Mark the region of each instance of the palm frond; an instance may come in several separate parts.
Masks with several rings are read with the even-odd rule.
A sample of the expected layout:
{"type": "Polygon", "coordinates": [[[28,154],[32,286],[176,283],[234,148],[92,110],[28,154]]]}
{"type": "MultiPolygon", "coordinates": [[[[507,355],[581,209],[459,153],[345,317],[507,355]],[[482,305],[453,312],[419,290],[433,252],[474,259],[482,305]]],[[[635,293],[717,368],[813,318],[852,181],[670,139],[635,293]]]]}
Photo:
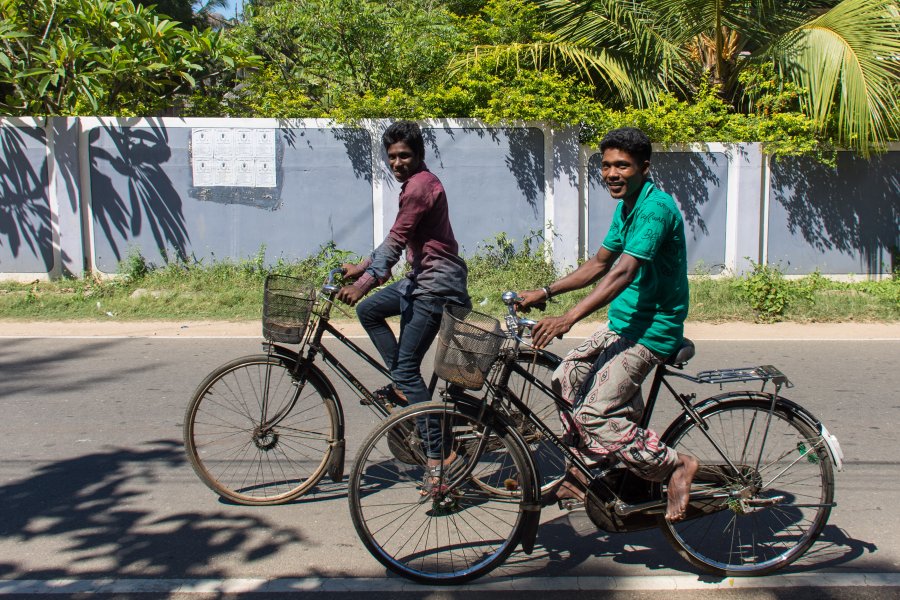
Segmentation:
{"type": "Polygon", "coordinates": [[[638,105],[645,105],[656,99],[656,90],[649,86],[642,86],[630,76],[629,71],[621,62],[604,51],[596,52],[573,43],[558,41],[548,42],[517,43],[487,46],[477,46],[472,51],[453,60],[450,65],[450,74],[457,74],[478,64],[490,63],[497,69],[504,67],[565,70],[571,68],[594,85],[600,85],[638,105]]]}
{"type": "Polygon", "coordinates": [[[896,0],[845,0],[828,12],[799,27],[782,38],[772,49],[783,71],[809,91],[804,103],[806,113],[825,129],[831,117],[835,115],[838,140],[847,147],[867,152],[870,145],[881,146],[896,129],[897,101],[897,83],[900,76],[900,25],[896,0]]]}

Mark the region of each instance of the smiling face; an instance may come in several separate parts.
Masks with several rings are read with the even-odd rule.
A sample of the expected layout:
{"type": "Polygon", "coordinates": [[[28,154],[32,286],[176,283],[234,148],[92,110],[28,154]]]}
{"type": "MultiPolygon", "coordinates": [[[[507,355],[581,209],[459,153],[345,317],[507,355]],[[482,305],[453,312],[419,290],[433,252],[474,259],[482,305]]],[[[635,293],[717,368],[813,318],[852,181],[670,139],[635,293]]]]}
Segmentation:
{"type": "Polygon", "coordinates": [[[643,186],[649,170],[649,161],[645,161],[641,164],[629,153],[617,148],[609,148],[602,153],[601,172],[602,178],[611,196],[616,200],[623,199],[628,203],[633,203],[643,186]]]}
{"type": "Polygon", "coordinates": [[[400,141],[388,146],[387,151],[388,162],[397,181],[402,183],[409,179],[412,175],[419,171],[423,160],[417,156],[406,142],[400,141]]]}

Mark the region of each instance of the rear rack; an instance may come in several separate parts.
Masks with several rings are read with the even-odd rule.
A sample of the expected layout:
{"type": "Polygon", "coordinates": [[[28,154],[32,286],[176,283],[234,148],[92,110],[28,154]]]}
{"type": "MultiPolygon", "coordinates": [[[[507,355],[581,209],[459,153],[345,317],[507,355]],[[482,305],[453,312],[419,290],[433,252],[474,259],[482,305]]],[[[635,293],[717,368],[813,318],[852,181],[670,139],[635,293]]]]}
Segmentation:
{"type": "Polygon", "coordinates": [[[794,386],[781,371],[772,365],[763,365],[763,366],[710,370],[697,373],[695,379],[701,383],[723,384],[724,383],[754,381],[772,382],[777,386],[790,388],[794,386]]]}

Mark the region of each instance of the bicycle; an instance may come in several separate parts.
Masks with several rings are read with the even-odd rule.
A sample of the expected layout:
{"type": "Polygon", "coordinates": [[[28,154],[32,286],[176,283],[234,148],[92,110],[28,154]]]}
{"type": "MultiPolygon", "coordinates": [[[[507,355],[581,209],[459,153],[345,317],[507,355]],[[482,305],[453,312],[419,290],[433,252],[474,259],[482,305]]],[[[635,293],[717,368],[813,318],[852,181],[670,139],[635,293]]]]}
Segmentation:
{"type": "MultiPolygon", "coordinates": [[[[319,290],[294,277],[271,275],[266,278],[263,303],[263,353],[234,359],[209,373],[194,392],[185,412],[183,435],[187,459],[202,482],[221,497],[243,505],[271,505],[289,502],[307,493],[327,475],[336,483],[343,479],[345,451],[345,420],[342,404],[335,386],[318,364],[325,362],[357,397],[383,419],[397,408],[369,389],[322,343],[327,333],[390,381],[389,370],[337,329],[330,321],[341,269],[333,269],[319,290]],[[300,345],[296,350],[287,346],[300,345]]],[[[521,355],[521,370],[546,381],[560,359],[548,352],[521,355]]],[[[402,438],[414,432],[397,432],[392,442],[395,453],[405,460],[416,460],[404,452],[402,438]]],[[[523,388],[516,398],[532,405],[539,398],[523,388]]],[[[538,454],[555,452],[554,447],[534,441],[538,454]]],[[[503,376],[504,365],[495,365],[496,376],[503,376]]],[[[432,377],[430,391],[435,392],[438,378],[432,377]]],[[[555,408],[534,406],[541,412],[555,408]]],[[[559,459],[549,464],[563,464],[559,459]]]]}
{"type": "MultiPolygon", "coordinates": [[[[725,576],[765,575],[792,563],[811,546],[824,527],[834,504],[834,468],[842,469],[842,454],[837,439],[806,409],[780,396],[780,390],[794,386],[774,365],[712,370],[691,375],[682,371],[694,354],[694,344],[687,339],[670,359],[655,369],[640,426],[647,428],[662,387],[668,390],[682,410],[661,436],[662,443],[696,457],[701,464],[692,488],[686,520],[674,523],[665,520],[666,484],[648,482],[611,463],[590,467],[559,438],[543,420],[513,395],[504,398],[536,431],[547,439],[590,481],[583,507],[595,525],[606,532],[626,532],[658,527],[686,560],[702,570],[725,576]],[[761,383],[761,389],[724,392],[699,401],[694,394],[679,393],[669,381],[676,377],[698,384],[761,383]]],[[[481,400],[449,385],[442,399],[398,411],[373,431],[360,448],[348,482],[352,521],[365,547],[389,570],[421,583],[456,584],[472,580],[498,567],[519,545],[527,555],[533,552],[542,506],[539,473],[519,428],[510,421],[509,411],[495,409],[501,395],[488,394],[481,400]],[[425,416],[441,420],[446,449],[464,458],[441,473],[440,485],[432,485],[426,497],[417,492],[422,468],[397,462],[384,447],[385,434],[425,416]]],[[[560,411],[571,413],[572,407],[545,384],[520,371],[514,359],[524,339],[516,334],[499,354],[509,368],[552,399],[560,411]]],[[[526,330],[535,322],[509,316],[512,331],[526,330]]],[[[560,508],[577,508],[580,503],[563,501],[560,508]]],[[[439,336],[456,334],[443,326],[439,336]]],[[[464,346],[466,336],[456,336],[455,342],[464,346]]],[[[507,291],[503,297],[514,302],[515,294],[507,291]]]]}

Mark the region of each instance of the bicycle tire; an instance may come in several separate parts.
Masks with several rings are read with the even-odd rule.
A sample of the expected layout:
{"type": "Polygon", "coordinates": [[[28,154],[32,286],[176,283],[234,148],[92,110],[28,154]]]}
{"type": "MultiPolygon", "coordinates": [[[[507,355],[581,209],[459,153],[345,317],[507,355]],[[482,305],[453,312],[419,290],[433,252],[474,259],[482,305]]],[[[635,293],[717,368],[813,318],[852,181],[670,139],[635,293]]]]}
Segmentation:
{"type": "MultiPolygon", "coordinates": [[[[513,423],[527,445],[537,468],[542,492],[552,489],[566,472],[566,457],[556,446],[518,411],[511,405],[501,402],[509,420],[513,423]]],[[[553,398],[537,388],[514,371],[510,376],[507,388],[546,424],[557,437],[561,437],[564,432],[558,413],[558,408],[553,398]]],[[[521,351],[516,358],[516,363],[550,388],[553,373],[562,360],[559,356],[545,352],[521,351]]],[[[503,489],[493,489],[494,493],[504,493],[503,489]]],[[[484,489],[491,489],[486,483],[484,489]]]]}
{"type": "Polygon", "coordinates": [[[258,354],[235,359],[211,372],[197,388],[186,410],[183,433],[187,458],[201,481],[223,498],[243,505],[271,505],[289,502],[304,494],[319,482],[326,472],[332,452],[332,443],[339,438],[339,410],[328,386],[312,371],[290,413],[269,429],[261,430],[261,408],[264,396],[268,396],[268,415],[270,419],[289,405],[298,389],[291,374],[295,363],[288,358],[275,355],[258,354]]]}
{"type": "Polygon", "coordinates": [[[349,477],[348,492],[352,522],[365,547],[385,568],[416,582],[432,584],[459,584],[481,576],[500,565],[519,543],[526,524],[526,501],[534,502],[537,496],[535,476],[525,448],[502,416],[486,411],[491,427],[480,416],[480,406],[438,401],[417,404],[393,415],[377,427],[362,444],[349,477]],[[472,468],[456,472],[456,478],[466,471],[470,474],[452,489],[446,489],[454,478],[443,479],[430,495],[422,496],[425,457],[422,444],[412,450],[420,457],[419,464],[412,465],[395,458],[388,444],[390,433],[398,428],[415,428],[424,418],[440,421],[445,436],[452,431],[453,447],[472,468]],[[471,452],[472,446],[459,438],[475,436],[495,427],[497,440],[504,446],[500,452],[471,452]],[[473,477],[489,482],[506,481],[508,487],[518,487],[518,495],[503,497],[488,493],[471,481],[473,477]]]}
{"type": "MultiPolygon", "coordinates": [[[[667,522],[662,514],[658,518],[660,528],[679,553],[693,565],[706,571],[725,576],[761,576],[783,568],[799,558],[815,541],[827,522],[833,501],[834,477],[830,455],[822,437],[791,403],[778,399],[767,423],[773,395],[759,392],[732,392],[701,402],[699,414],[709,426],[708,431],[745,477],[745,484],[738,482],[735,471],[727,466],[692,420],[685,418],[672,425],[661,440],[673,449],[695,456],[702,463],[691,492],[710,485],[730,492],[728,499],[706,505],[709,512],[698,511],[696,502],[692,500],[687,520],[676,523],[667,522]]],[[[659,497],[664,497],[664,484],[654,488],[659,497]]]]}

